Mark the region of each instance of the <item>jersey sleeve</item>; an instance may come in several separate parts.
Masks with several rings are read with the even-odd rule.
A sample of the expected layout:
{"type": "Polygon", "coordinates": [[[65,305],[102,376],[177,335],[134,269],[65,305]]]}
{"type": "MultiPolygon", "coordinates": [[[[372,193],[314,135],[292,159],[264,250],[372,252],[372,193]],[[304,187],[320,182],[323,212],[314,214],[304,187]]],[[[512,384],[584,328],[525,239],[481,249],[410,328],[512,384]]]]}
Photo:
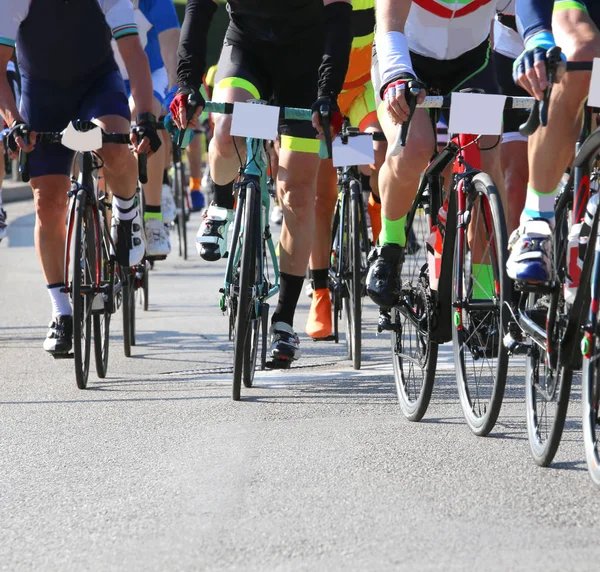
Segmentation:
{"type": "Polygon", "coordinates": [[[105,16],[107,22],[110,27],[114,39],[118,40],[131,35],[137,35],[138,31],[136,23],[132,4],[130,0],[99,0],[100,6],[105,16]]]}
{"type": "Polygon", "coordinates": [[[519,31],[523,39],[526,39],[538,32],[545,30],[552,31],[552,15],[554,4],[554,0],[517,0],[516,5],[516,15],[519,31]]]}
{"type": "Polygon", "coordinates": [[[19,27],[27,15],[30,3],[29,1],[11,0],[2,0],[0,3],[0,44],[14,48],[19,27]]]}
{"type": "Polygon", "coordinates": [[[146,15],[153,26],[157,34],[167,30],[180,27],[178,17],[172,0],[149,0],[148,4],[150,9],[146,15]]]}

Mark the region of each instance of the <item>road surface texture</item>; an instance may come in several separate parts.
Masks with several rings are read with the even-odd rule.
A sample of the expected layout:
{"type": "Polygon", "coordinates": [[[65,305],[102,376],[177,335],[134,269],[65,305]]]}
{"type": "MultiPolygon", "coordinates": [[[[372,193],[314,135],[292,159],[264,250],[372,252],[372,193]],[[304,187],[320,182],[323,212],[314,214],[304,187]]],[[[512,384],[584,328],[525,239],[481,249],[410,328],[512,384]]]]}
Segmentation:
{"type": "MultiPolygon", "coordinates": [[[[506,401],[496,429],[488,439],[472,436],[462,419],[453,372],[451,346],[443,348],[431,407],[421,423],[406,422],[396,402],[388,336],[375,337],[376,309],[367,302],[362,371],[354,372],[345,358],[345,344],[315,343],[302,336],[304,358],[289,371],[258,372],[253,390],[243,389],[243,401],[234,404],[230,397],[232,350],[217,300],[225,263],[204,263],[192,251],[186,263],[174,254],[151,273],[149,312],[137,311],[138,343],[130,359],[123,357],[121,317],[114,318],[108,377],[100,382],[92,367],[88,391],[76,389],[72,360],[54,361],[41,348],[51,310],[33,245],[34,205],[29,201],[9,205],[9,236],[0,245],[0,568],[4,570],[508,570],[593,570],[600,559],[600,494],[587,475],[581,440],[579,377],[575,380],[569,422],[554,466],[541,470],[531,460],[526,436],[522,362],[513,368],[506,401]]],[[[296,325],[302,333],[310,300],[302,295],[296,325]]],[[[192,216],[189,238],[191,249],[199,215],[192,216]]]]}

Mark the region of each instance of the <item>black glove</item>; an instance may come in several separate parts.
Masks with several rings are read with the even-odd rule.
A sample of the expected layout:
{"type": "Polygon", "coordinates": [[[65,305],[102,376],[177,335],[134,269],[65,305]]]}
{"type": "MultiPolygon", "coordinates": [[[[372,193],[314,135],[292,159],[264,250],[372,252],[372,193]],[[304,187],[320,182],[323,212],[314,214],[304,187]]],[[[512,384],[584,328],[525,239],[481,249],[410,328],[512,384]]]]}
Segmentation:
{"type": "Polygon", "coordinates": [[[160,147],[162,143],[156,127],[156,119],[154,115],[150,113],[142,113],[136,117],[136,124],[131,131],[136,134],[140,144],[143,138],[148,138],[150,143],[150,148],[152,152],[156,152],[160,147]]]}
{"type": "Polygon", "coordinates": [[[7,141],[8,147],[12,152],[17,152],[19,149],[16,139],[18,137],[22,137],[26,142],[29,137],[31,131],[31,127],[22,121],[15,121],[11,127],[7,136],[7,141]]]}
{"type": "Polygon", "coordinates": [[[199,88],[185,86],[179,88],[172,101],[169,108],[172,116],[177,118],[180,117],[180,112],[182,108],[186,110],[186,118],[188,123],[198,108],[204,108],[206,103],[204,98],[201,93],[199,88]]]}
{"type": "Polygon", "coordinates": [[[330,124],[336,136],[340,131],[343,124],[343,116],[341,113],[338,105],[336,96],[333,93],[328,96],[320,96],[313,104],[311,108],[313,112],[321,113],[321,107],[324,105],[328,107],[330,124]]]}

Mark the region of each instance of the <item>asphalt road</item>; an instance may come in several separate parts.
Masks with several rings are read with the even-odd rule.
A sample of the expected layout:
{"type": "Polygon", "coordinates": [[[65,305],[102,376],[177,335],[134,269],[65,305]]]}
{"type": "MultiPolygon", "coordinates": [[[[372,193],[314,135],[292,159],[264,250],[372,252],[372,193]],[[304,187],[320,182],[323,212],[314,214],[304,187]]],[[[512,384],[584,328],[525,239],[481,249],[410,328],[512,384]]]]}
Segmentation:
{"type": "MultiPolygon", "coordinates": [[[[92,372],[87,392],[76,389],[72,361],[53,361],[41,348],[49,316],[49,302],[33,247],[33,203],[9,204],[9,237],[0,244],[0,570],[496,570],[593,570],[600,559],[600,493],[587,476],[581,439],[579,382],[576,378],[568,426],[553,467],[540,470],[530,458],[526,434],[521,366],[514,366],[505,405],[495,431],[487,439],[472,436],[463,421],[456,390],[450,347],[443,348],[431,407],[422,423],[408,423],[401,414],[395,396],[388,337],[375,337],[375,309],[367,304],[363,370],[355,373],[346,360],[344,344],[302,342],[305,357],[289,371],[257,372],[256,387],[243,392],[244,401],[235,404],[230,398],[232,350],[227,338],[227,323],[217,305],[224,263],[206,264],[194,255],[186,263],[174,255],[151,272],[151,310],[138,313],[138,344],[129,360],[123,356],[120,318],[114,321],[108,377],[101,382],[92,372]]],[[[308,309],[308,298],[302,296],[296,327],[302,332],[308,309]]],[[[194,216],[189,238],[191,242],[200,217],[194,216]]]]}

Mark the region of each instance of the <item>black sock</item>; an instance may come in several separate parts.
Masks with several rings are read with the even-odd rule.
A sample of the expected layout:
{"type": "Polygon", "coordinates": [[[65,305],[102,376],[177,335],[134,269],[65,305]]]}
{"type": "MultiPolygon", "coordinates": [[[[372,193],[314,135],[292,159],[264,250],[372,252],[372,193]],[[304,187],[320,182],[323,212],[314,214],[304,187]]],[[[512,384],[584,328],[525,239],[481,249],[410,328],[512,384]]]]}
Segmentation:
{"type": "Polygon", "coordinates": [[[280,289],[278,303],[272,317],[272,323],[280,322],[284,322],[293,327],[293,320],[297,303],[301,293],[304,281],[304,276],[296,276],[281,272],[280,277],[280,289]]]}
{"type": "Polygon", "coordinates": [[[166,168],[163,172],[163,184],[170,185],[170,182],[167,169],[166,168]]]}
{"type": "Polygon", "coordinates": [[[310,270],[310,274],[314,290],[328,288],[329,284],[329,279],[328,281],[329,273],[329,268],[322,269],[310,270]]]}
{"type": "Polygon", "coordinates": [[[160,214],[161,212],[161,205],[154,206],[146,204],[144,209],[146,213],[156,213],[160,214]]]}
{"type": "Polygon", "coordinates": [[[370,179],[370,175],[365,175],[361,173],[361,183],[362,189],[363,191],[367,191],[371,190],[370,179]]]}
{"type": "Polygon", "coordinates": [[[214,184],[215,188],[215,202],[217,206],[225,208],[232,210],[234,207],[233,182],[223,185],[214,184]]]}
{"type": "Polygon", "coordinates": [[[371,196],[372,196],[374,201],[378,204],[381,204],[381,199],[371,191],[371,196]]]}

